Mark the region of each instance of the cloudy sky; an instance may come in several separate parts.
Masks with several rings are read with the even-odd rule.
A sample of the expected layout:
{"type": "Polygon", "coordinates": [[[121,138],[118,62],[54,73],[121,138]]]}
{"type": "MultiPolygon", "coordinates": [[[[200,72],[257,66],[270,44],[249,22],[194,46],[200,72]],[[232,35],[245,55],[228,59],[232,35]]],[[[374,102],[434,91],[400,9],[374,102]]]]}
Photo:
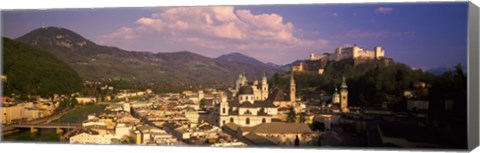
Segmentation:
{"type": "Polygon", "coordinates": [[[356,44],[363,48],[370,49],[379,44],[386,50],[386,56],[416,68],[450,67],[458,63],[466,64],[467,48],[467,2],[455,3],[363,4],[274,5],[202,7],[171,7],[137,8],[78,9],[34,10],[24,10],[4,11],[2,19],[3,37],[16,38],[42,26],[53,26],[67,28],[99,44],[117,47],[128,50],[156,52],[172,52],[186,50],[210,57],[217,57],[225,53],[238,52],[254,57],[264,62],[272,62],[278,64],[287,64],[299,59],[306,59],[310,53],[318,53],[333,52],[335,48],[356,44]]]}

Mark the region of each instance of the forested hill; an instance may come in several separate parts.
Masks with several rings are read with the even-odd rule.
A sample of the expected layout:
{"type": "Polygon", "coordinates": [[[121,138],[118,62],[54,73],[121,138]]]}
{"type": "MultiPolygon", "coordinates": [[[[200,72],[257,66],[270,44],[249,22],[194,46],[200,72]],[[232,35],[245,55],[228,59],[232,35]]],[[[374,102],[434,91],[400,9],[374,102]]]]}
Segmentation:
{"type": "Polygon", "coordinates": [[[4,95],[9,95],[14,94],[23,96],[22,99],[26,99],[26,95],[39,95],[43,97],[49,97],[55,94],[67,94],[79,91],[82,85],[82,81],[79,75],[68,65],[52,54],[42,49],[37,48],[24,43],[13,40],[7,38],[3,38],[3,75],[7,75],[7,80],[4,84],[4,95]]]}
{"type": "MultiPolygon", "coordinates": [[[[346,77],[349,94],[349,105],[354,106],[363,106],[367,107],[372,106],[379,106],[383,103],[386,102],[395,107],[394,105],[404,105],[406,100],[403,95],[406,90],[418,90],[420,95],[417,99],[429,100],[433,97],[441,95],[445,99],[453,99],[467,95],[461,92],[466,89],[466,80],[460,64],[455,71],[447,72],[441,75],[437,75],[419,70],[414,70],[407,65],[398,63],[391,59],[372,60],[358,64],[354,64],[354,60],[349,59],[336,62],[330,62],[326,65],[324,74],[320,75],[316,73],[300,72],[295,73],[295,78],[297,90],[297,94],[306,96],[311,95],[319,95],[322,91],[328,94],[332,94],[335,88],[341,84],[342,77],[346,77]],[[420,89],[415,85],[422,82],[428,86],[420,89]],[[432,89],[436,91],[436,95],[428,94],[432,89]]],[[[277,88],[285,88],[289,83],[289,74],[276,74],[271,79],[272,87],[277,88]]]]}

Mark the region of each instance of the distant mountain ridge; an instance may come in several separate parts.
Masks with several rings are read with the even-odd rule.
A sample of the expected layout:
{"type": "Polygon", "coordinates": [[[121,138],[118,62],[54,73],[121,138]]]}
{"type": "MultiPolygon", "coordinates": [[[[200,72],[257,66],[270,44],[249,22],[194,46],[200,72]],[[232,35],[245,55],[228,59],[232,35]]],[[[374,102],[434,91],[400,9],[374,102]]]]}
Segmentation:
{"type": "Polygon", "coordinates": [[[140,82],[181,83],[233,83],[239,73],[245,72],[249,76],[259,76],[264,72],[270,75],[280,71],[264,64],[258,65],[235,60],[231,61],[227,60],[211,58],[187,51],[174,52],[168,53],[157,53],[133,51],[128,51],[114,47],[97,45],[97,44],[68,29],[53,27],[39,28],[16,39],[16,40],[47,50],[68,64],[79,73],[84,80],[92,80],[121,79],[132,80],[140,82]]]}
{"type": "Polygon", "coordinates": [[[216,58],[216,59],[229,61],[233,61],[246,64],[255,65],[264,65],[264,63],[256,59],[243,54],[236,52],[232,52],[234,53],[230,53],[222,55],[216,58]]]}

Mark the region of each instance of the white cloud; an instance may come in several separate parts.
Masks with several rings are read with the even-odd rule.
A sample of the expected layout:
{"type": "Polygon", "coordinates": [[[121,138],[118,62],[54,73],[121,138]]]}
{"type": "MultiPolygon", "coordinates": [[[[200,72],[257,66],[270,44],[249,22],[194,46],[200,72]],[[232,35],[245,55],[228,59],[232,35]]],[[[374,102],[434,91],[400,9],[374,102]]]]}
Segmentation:
{"type": "Polygon", "coordinates": [[[379,8],[375,9],[375,13],[380,14],[391,14],[389,13],[393,12],[393,8],[389,7],[377,7],[379,8]]]}
{"type": "Polygon", "coordinates": [[[138,36],[135,31],[131,28],[127,27],[121,27],[121,28],[114,32],[106,35],[103,35],[99,38],[101,38],[101,43],[110,42],[114,41],[117,39],[130,40],[134,39],[139,38],[139,34],[138,36]]]}
{"type": "Polygon", "coordinates": [[[317,39],[303,39],[296,36],[296,32],[300,32],[300,29],[296,29],[293,23],[284,20],[282,16],[273,13],[269,14],[253,14],[248,10],[238,9],[228,6],[221,6],[219,7],[185,7],[169,8],[153,14],[149,17],[144,17],[137,19],[134,27],[124,27],[119,29],[113,33],[101,36],[100,39],[105,42],[109,41],[133,39],[140,38],[146,35],[155,35],[163,41],[168,41],[178,43],[178,44],[187,43],[208,49],[240,50],[273,51],[291,51],[295,48],[310,47],[318,48],[327,44],[327,40],[317,39]]]}

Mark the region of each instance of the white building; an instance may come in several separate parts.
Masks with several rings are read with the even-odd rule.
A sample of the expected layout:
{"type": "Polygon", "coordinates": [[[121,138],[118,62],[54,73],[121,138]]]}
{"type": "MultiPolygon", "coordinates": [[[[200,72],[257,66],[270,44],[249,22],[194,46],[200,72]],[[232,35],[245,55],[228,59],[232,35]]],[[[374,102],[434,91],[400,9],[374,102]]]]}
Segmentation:
{"type": "Polygon", "coordinates": [[[70,137],[69,142],[75,144],[111,144],[112,142],[111,140],[114,138],[118,138],[114,136],[116,135],[109,134],[105,135],[93,134],[83,132],[74,136],[70,137]]]}
{"type": "Polygon", "coordinates": [[[268,98],[269,94],[268,84],[266,74],[264,73],[262,77],[262,79],[260,83],[256,80],[255,80],[252,82],[248,82],[245,74],[240,74],[239,77],[235,83],[235,89],[231,91],[233,93],[232,97],[238,96],[238,93],[241,87],[245,86],[249,86],[252,88],[254,100],[265,100],[268,98]]]}
{"type": "Polygon", "coordinates": [[[239,88],[236,99],[230,100],[228,102],[226,98],[222,98],[222,99],[219,105],[217,105],[219,116],[217,121],[217,125],[222,126],[230,122],[243,126],[247,126],[251,127],[263,123],[269,123],[274,116],[275,118],[278,113],[276,106],[270,101],[257,100],[256,96],[255,98],[254,88],[250,86],[243,86],[239,88]]]}
{"type": "Polygon", "coordinates": [[[26,120],[24,121],[28,121],[50,116],[56,108],[54,103],[48,102],[44,102],[36,103],[36,104],[32,102],[24,102],[26,103],[21,103],[13,105],[7,106],[2,106],[1,108],[2,120],[2,124],[11,124],[12,122],[26,120]]]}
{"type": "Polygon", "coordinates": [[[98,100],[94,97],[76,97],[76,99],[80,105],[81,104],[96,103],[97,101],[98,100]]]}
{"type": "Polygon", "coordinates": [[[339,61],[345,59],[355,59],[359,58],[366,59],[379,59],[384,57],[385,53],[381,46],[376,46],[371,50],[362,49],[355,44],[356,45],[354,45],[350,47],[341,47],[337,48],[333,54],[329,53],[326,53],[322,55],[317,55],[313,53],[310,54],[309,59],[313,61],[314,60],[319,60],[325,58],[326,58],[330,61],[339,61]]]}

